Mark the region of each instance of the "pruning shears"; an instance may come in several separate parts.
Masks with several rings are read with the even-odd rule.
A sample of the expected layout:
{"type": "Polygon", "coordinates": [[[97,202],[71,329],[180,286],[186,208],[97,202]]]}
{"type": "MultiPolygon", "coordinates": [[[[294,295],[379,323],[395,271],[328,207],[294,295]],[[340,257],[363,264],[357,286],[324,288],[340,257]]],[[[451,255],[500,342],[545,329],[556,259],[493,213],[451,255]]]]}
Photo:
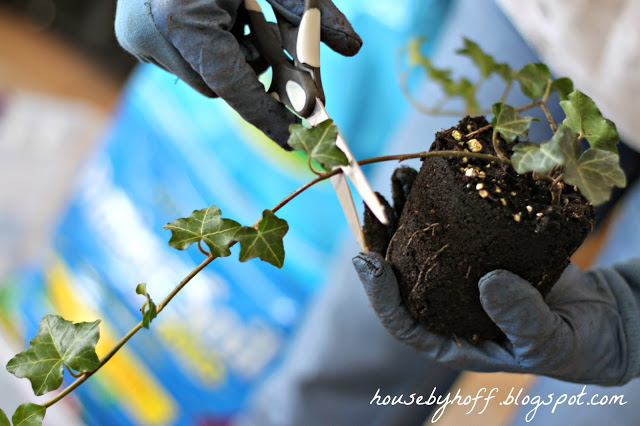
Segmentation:
{"type": "MultiPolygon", "coordinates": [[[[317,0],[305,0],[305,8],[299,27],[291,24],[276,13],[280,35],[280,41],[266,19],[259,4],[254,0],[244,0],[244,5],[249,15],[250,28],[256,45],[273,70],[272,82],[268,92],[277,100],[305,119],[313,127],[330,118],[324,106],[325,96],[322,86],[320,70],[320,47],[321,13],[317,0]],[[291,60],[284,50],[290,54],[291,60]]],[[[362,251],[367,251],[362,229],[347,180],[349,179],[368,207],[378,220],[384,224],[388,223],[384,208],[374,192],[348,147],[342,135],[338,133],[336,146],[343,151],[349,161],[348,165],[340,167],[343,172],[332,176],[331,180],[350,227],[362,251]]]]}

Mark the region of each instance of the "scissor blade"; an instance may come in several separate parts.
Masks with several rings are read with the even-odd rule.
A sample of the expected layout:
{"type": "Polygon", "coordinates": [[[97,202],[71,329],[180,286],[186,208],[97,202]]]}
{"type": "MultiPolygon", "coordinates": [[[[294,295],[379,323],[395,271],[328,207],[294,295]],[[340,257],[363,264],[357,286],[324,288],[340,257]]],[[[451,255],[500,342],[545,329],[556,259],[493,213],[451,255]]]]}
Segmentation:
{"type": "Polygon", "coordinates": [[[357,212],[355,207],[350,189],[344,174],[338,174],[331,177],[331,181],[334,187],[336,193],[349,225],[361,250],[364,251],[368,251],[365,243],[364,236],[357,212]]]}
{"type": "MultiPolygon", "coordinates": [[[[361,196],[364,202],[379,221],[384,224],[388,223],[384,208],[368,182],[361,169],[342,136],[339,132],[336,142],[336,146],[343,151],[350,163],[346,166],[340,166],[344,174],[352,183],[357,191],[361,196]]],[[[330,118],[323,105],[320,100],[316,100],[316,106],[311,116],[307,118],[311,126],[315,126],[330,118]]],[[[354,206],[353,213],[357,219],[357,213],[354,206]]],[[[349,219],[349,213],[345,209],[345,213],[349,219]]],[[[353,201],[351,201],[350,205],[353,205],[353,201]]]]}

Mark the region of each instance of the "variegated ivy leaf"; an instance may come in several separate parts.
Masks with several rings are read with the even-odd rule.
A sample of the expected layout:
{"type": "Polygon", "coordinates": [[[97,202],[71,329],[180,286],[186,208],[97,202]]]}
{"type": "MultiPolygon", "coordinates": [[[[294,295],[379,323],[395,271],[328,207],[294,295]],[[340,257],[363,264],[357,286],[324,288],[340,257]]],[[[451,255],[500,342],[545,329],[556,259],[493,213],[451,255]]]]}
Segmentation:
{"type": "Polygon", "coordinates": [[[99,320],[90,323],[84,322],[75,324],[56,315],[47,315],[41,320],[39,332],[30,343],[30,348],[18,354],[9,361],[6,368],[11,373],[20,378],[27,378],[31,383],[35,395],[42,395],[60,387],[63,381],[64,366],[81,373],[93,371],[99,366],[100,361],[95,351],[95,347],[99,338],[99,320]]]}
{"type": "Polygon", "coordinates": [[[581,155],[577,161],[574,159],[567,161],[563,167],[563,179],[567,184],[577,186],[581,194],[594,205],[598,205],[607,201],[610,197],[611,191],[614,186],[622,187],[626,187],[626,177],[619,165],[619,158],[617,154],[610,151],[594,148],[589,148],[581,155]]]}
{"type": "Polygon", "coordinates": [[[586,138],[592,148],[596,148],[612,152],[617,154],[617,145],[619,141],[619,136],[615,124],[611,121],[603,117],[600,111],[591,98],[581,92],[576,90],[569,94],[567,100],[559,102],[566,115],[564,123],[576,133],[586,138]]]}
{"type": "MultiPolygon", "coordinates": [[[[42,406],[36,404],[30,403],[26,403],[19,406],[12,417],[13,425],[16,426],[41,426],[46,413],[46,408],[42,406]]],[[[1,421],[0,425],[2,425],[1,421]]]]}
{"type": "Polygon", "coordinates": [[[170,246],[179,250],[184,250],[193,244],[197,243],[201,240],[208,246],[213,257],[226,257],[231,254],[229,246],[232,241],[235,234],[242,226],[238,223],[229,219],[223,219],[219,208],[214,205],[208,208],[194,211],[189,218],[182,218],[175,221],[164,226],[164,229],[171,230],[172,236],[169,242],[170,246]]]}
{"type": "Polygon", "coordinates": [[[258,258],[279,268],[283,266],[285,255],[283,243],[283,238],[288,231],[288,225],[286,221],[279,218],[269,210],[265,210],[257,229],[250,227],[244,227],[237,232],[235,239],[241,244],[240,261],[244,262],[254,258],[258,258]]]}
{"type": "Polygon", "coordinates": [[[499,133],[507,142],[512,143],[516,138],[520,137],[527,138],[530,126],[533,121],[539,121],[534,117],[524,116],[520,116],[516,110],[512,106],[498,102],[493,105],[493,112],[494,116],[492,120],[494,134],[499,133]]]}
{"type": "Polygon", "coordinates": [[[513,147],[514,152],[511,159],[514,169],[521,174],[534,171],[545,174],[549,172],[553,166],[565,164],[569,159],[576,161],[580,155],[580,145],[572,131],[565,126],[561,125],[551,140],[540,145],[533,143],[522,142],[517,144],[513,147]]]}
{"type": "Polygon", "coordinates": [[[542,98],[545,93],[548,82],[551,78],[549,69],[546,65],[539,63],[532,63],[527,65],[526,65],[517,73],[516,78],[519,81],[522,92],[527,96],[534,100],[542,98]]]}
{"type": "Polygon", "coordinates": [[[288,143],[293,149],[303,151],[308,155],[310,159],[319,163],[326,169],[330,169],[336,166],[345,165],[349,164],[347,157],[336,145],[336,141],[338,134],[338,130],[331,119],[329,119],[310,129],[302,125],[298,124],[292,124],[289,128],[290,135],[288,143]]]}
{"type": "Polygon", "coordinates": [[[517,173],[522,174],[534,171],[540,173],[548,173],[555,164],[555,162],[543,152],[538,144],[527,142],[520,142],[515,145],[513,149],[513,154],[511,157],[512,164],[517,173]]]}

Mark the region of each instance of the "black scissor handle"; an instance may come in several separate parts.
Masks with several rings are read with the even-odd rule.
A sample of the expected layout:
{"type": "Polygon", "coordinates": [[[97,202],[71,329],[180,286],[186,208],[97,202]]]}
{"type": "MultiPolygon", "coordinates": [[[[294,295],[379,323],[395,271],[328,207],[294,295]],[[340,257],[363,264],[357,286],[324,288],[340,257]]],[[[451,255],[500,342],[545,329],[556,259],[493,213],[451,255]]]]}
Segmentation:
{"type": "Polygon", "coordinates": [[[307,0],[303,17],[295,37],[296,31],[283,22],[280,23],[283,44],[272,31],[258,3],[254,0],[244,0],[244,6],[248,13],[251,32],[255,45],[273,69],[272,81],[268,92],[272,94],[277,100],[290,108],[302,117],[309,117],[315,109],[316,99],[324,100],[319,71],[319,20],[316,27],[315,22],[320,16],[315,0],[307,0]],[[287,50],[295,59],[295,63],[284,53],[282,44],[288,46],[287,50]],[[318,31],[317,40],[317,46],[314,51],[315,39],[315,27],[318,31]],[[308,3],[314,6],[307,10],[308,3]],[[297,38],[293,46],[293,37],[297,38]],[[309,15],[309,10],[316,10],[309,15]]]}

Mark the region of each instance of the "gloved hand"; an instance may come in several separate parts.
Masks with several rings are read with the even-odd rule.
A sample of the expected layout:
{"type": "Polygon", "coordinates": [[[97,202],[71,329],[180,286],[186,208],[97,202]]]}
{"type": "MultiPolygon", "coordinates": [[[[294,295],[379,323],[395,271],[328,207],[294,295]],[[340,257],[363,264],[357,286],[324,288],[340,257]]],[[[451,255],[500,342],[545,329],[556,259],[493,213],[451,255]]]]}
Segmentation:
{"type": "MultiPolygon", "coordinates": [[[[174,74],[198,91],[208,97],[220,96],[245,119],[283,147],[287,147],[289,124],[300,121],[281,104],[265,93],[264,87],[256,77],[269,67],[257,50],[250,36],[243,35],[248,19],[242,0],[118,0],[115,27],[116,36],[121,45],[141,61],[153,63],[174,74]]],[[[322,21],[321,40],[338,53],[349,56],[355,55],[363,43],[346,18],[330,0],[320,0],[322,21]]],[[[292,23],[297,25],[304,10],[304,0],[268,0],[275,10],[292,23]]]]}
{"type": "Polygon", "coordinates": [[[352,260],[373,308],[384,326],[393,336],[418,350],[431,359],[455,368],[486,372],[500,371],[539,374],[571,382],[606,385],[621,385],[640,375],[640,259],[611,268],[604,268],[585,273],[573,264],[569,266],[544,300],[532,285],[518,276],[507,271],[499,270],[488,273],[479,282],[480,300],[485,311],[506,335],[508,341],[502,344],[489,341],[474,345],[466,341],[458,342],[446,336],[433,334],[411,317],[401,300],[396,280],[390,264],[378,253],[362,253],[352,260]]]}

